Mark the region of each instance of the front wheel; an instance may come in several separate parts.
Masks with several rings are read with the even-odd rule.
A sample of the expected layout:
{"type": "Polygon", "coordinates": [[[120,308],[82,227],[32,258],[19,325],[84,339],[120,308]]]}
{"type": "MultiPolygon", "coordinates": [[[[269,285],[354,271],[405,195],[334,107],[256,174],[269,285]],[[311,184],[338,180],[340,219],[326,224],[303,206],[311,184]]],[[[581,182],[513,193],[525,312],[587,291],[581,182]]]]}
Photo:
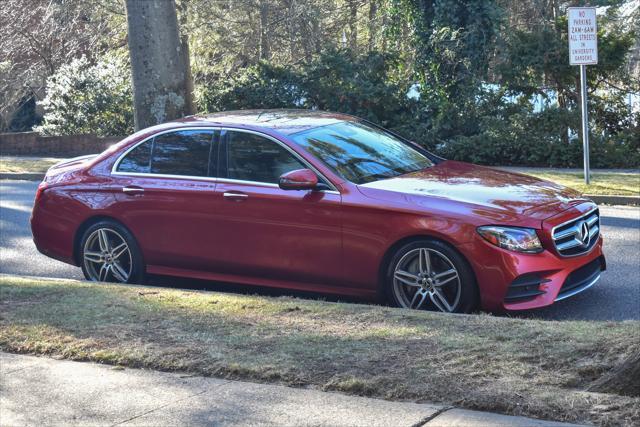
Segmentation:
{"type": "Polygon", "coordinates": [[[89,227],[82,236],[81,248],[82,271],[87,280],[102,282],[137,283],[142,283],[144,276],[144,266],[139,248],[135,239],[128,230],[116,222],[108,221],[101,221],[89,227]]]}
{"type": "Polygon", "coordinates": [[[395,252],[391,259],[386,277],[386,289],[389,298],[394,305],[405,308],[434,310],[445,312],[468,313],[476,308],[478,301],[478,294],[474,276],[470,268],[462,256],[448,245],[436,240],[420,240],[405,245],[395,252]]]}

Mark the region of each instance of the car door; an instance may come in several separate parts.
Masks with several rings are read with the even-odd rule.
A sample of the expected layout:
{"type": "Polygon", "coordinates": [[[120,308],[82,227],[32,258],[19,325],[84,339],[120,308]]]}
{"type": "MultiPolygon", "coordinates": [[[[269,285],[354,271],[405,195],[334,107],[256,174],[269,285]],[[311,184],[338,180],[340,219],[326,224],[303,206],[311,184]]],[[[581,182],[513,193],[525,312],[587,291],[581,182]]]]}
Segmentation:
{"type": "Polygon", "coordinates": [[[207,270],[213,261],[206,250],[214,237],[211,226],[211,213],[214,208],[216,153],[217,136],[220,132],[213,129],[204,128],[169,131],[148,139],[130,150],[116,165],[112,174],[122,188],[118,202],[119,215],[130,229],[140,244],[149,272],[172,274],[167,269],[207,270]]]}
{"type": "Polygon", "coordinates": [[[223,130],[221,136],[219,172],[220,176],[216,190],[216,226],[219,245],[215,249],[225,273],[255,278],[331,285],[341,283],[342,273],[341,197],[325,180],[326,190],[315,191],[283,190],[278,187],[278,177],[285,172],[310,167],[303,159],[276,139],[252,132],[237,130],[223,130]]]}

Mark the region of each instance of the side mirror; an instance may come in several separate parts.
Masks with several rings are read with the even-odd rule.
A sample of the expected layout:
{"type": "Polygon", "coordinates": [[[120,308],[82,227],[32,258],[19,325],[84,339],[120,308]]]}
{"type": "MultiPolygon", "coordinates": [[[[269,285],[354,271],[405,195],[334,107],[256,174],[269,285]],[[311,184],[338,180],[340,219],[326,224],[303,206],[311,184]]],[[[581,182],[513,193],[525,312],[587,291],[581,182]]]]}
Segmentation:
{"type": "Polygon", "coordinates": [[[279,181],[279,187],[284,190],[314,190],[318,184],[318,178],[316,174],[309,169],[300,169],[298,170],[290,171],[280,176],[279,181]]]}

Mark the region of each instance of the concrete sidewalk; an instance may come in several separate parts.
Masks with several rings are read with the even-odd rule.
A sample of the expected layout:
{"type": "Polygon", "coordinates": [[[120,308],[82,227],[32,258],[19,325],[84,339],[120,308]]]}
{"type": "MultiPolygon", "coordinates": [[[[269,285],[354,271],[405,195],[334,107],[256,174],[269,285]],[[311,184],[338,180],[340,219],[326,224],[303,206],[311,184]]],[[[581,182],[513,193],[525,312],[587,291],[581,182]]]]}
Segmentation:
{"type": "Polygon", "coordinates": [[[437,405],[387,401],[313,390],[226,380],[135,369],[122,369],[96,364],[54,360],[48,358],[0,353],[0,426],[45,425],[175,426],[180,425],[251,426],[428,426],[509,426],[544,427],[569,425],[525,418],[456,409],[437,405]]]}

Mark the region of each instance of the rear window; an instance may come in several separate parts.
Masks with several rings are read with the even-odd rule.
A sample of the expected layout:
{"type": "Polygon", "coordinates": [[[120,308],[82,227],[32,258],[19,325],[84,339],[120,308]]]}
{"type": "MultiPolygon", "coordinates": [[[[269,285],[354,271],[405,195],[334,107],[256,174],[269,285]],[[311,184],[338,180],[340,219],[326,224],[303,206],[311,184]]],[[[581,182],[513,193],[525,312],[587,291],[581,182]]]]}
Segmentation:
{"type": "Polygon", "coordinates": [[[117,168],[117,172],[142,173],[205,177],[210,176],[215,172],[210,168],[214,139],[214,130],[185,130],[159,135],[140,144],[130,151],[122,160],[117,168]]]}
{"type": "Polygon", "coordinates": [[[135,147],[123,158],[118,166],[117,172],[150,173],[150,162],[153,139],[150,139],[135,147]]]}
{"type": "Polygon", "coordinates": [[[158,174],[192,176],[204,177],[209,176],[208,166],[213,136],[213,131],[190,130],[163,134],[155,137],[152,149],[151,169],[151,173],[158,174]]]}

